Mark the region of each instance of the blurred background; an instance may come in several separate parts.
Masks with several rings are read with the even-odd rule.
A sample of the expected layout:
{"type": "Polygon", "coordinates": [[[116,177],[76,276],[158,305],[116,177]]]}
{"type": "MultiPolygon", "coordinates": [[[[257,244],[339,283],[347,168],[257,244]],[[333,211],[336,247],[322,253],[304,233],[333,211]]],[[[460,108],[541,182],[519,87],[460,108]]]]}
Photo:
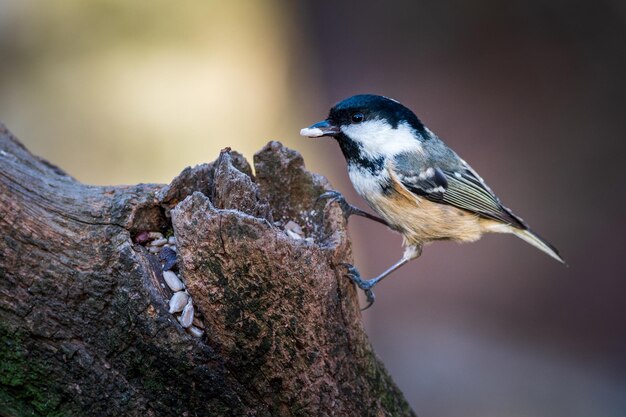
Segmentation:
{"type": "MultiPolygon", "coordinates": [[[[475,0],[333,2],[329,0],[205,2],[96,0],[88,1],[0,0],[0,118],[32,151],[58,165],[83,182],[95,184],[169,182],[183,167],[215,159],[220,149],[229,145],[249,157],[272,138],[302,152],[309,168],[324,175],[357,206],[365,206],[349,184],[342,155],[333,139],[307,140],[298,136],[299,129],[325,117],[330,105],[354,93],[378,93],[401,100],[478,171],[507,205],[556,245],[571,265],[568,269],[514,237],[493,234],[470,246],[439,242],[426,248],[423,255],[377,287],[377,304],[363,314],[372,344],[420,416],[626,416],[626,289],[623,234],[626,230],[624,172],[626,113],[626,3],[621,0],[574,1],[556,0],[511,1],[475,0]]],[[[350,225],[356,263],[366,278],[378,274],[401,256],[400,238],[376,224],[354,217],[350,225]]]]}

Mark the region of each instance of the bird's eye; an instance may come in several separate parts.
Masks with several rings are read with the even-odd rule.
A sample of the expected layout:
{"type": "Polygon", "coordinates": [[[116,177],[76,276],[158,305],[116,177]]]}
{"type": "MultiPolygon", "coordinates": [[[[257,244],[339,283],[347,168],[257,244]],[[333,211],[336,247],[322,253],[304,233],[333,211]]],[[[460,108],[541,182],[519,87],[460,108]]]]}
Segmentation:
{"type": "Polygon", "coordinates": [[[358,112],[352,114],[351,119],[353,123],[360,123],[364,120],[364,116],[362,113],[358,112]]]}

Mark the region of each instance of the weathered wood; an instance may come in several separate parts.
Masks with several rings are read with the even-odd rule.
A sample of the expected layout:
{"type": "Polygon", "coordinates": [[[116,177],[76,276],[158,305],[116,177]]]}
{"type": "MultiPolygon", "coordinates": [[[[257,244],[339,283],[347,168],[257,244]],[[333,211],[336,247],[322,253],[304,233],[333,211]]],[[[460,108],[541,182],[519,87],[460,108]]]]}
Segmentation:
{"type": "Polygon", "coordinates": [[[185,169],[171,184],[100,187],[83,185],[58,168],[32,155],[0,124],[0,415],[106,416],[111,415],[272,416],[343,415],[347,416],[414,415],[372,350],[361,324],[355,288],[342,274],[340,263],[351,261],[344,217],[336,205],[314,207],[316,197],[330,187],[324,178],[305,171],[301,156],[273,141],[255,156],[256,177],[243,157],[225,149],[216,162],[185,169]],[[142,231],[172,232],[177,239],[177,264],[194,303],[197,323],[206,330],[200,338],[188,334],[168,311],[167,301],[173,293],[164,284],[159,259],[133,240],[142,231]],[[287,235],[282,227],[291,219],[302,228],[303,239],[287,235]]]}

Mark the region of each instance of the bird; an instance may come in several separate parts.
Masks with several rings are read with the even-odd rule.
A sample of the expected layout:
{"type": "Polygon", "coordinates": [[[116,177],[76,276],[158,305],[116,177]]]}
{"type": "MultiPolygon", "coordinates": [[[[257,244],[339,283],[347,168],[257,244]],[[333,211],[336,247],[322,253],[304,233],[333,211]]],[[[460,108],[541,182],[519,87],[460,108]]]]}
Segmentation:
{"type": "Polygon", "coordinates": [[[366,310],[375,302],[373,287],[399,268],[420,255],[425,244],[440,240],[471,242],[478,240],[484,233],[511,233],[565,265],[564,260],[554,246],[531,230],[524,221],[501,203],[499,199],[476,171],[421,122],[414,112],[396,100],[379,95],[359,94],[342,100],[331,109],[326,119],[301,130],[300,135],[311,138],[331,137],[336,140],[347,162],[348,175],[355,190],[379,216],[374,215],[347,203],[342,194],[336,191],[325,192],[318,198],[338,201],[346,216],[359,215],[381,223],[402,235],[404,252],[402,258],[375,278],[363,279],[357,268],[350,264],[344,264],[349,278],[364,291],[367,299],[366,310]]]}

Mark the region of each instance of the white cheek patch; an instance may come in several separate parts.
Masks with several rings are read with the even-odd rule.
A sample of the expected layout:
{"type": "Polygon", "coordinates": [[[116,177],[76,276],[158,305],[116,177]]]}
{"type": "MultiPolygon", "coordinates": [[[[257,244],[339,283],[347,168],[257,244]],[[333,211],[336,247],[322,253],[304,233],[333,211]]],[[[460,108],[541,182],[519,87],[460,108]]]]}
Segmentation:
{"type": "Polygon", "coordinates": [[[417,138],[418,133],[406,123],[400,123],[395,130],[390,124],[385,121],[377,119],[363,122],[363,123],[347,125],[341,127],[342,132],[359,145],[365,156],[373,159],[375,158],[395,155],[400,153],[413,151],[423,154],[423,149],[421,144],[417,138]]]}

